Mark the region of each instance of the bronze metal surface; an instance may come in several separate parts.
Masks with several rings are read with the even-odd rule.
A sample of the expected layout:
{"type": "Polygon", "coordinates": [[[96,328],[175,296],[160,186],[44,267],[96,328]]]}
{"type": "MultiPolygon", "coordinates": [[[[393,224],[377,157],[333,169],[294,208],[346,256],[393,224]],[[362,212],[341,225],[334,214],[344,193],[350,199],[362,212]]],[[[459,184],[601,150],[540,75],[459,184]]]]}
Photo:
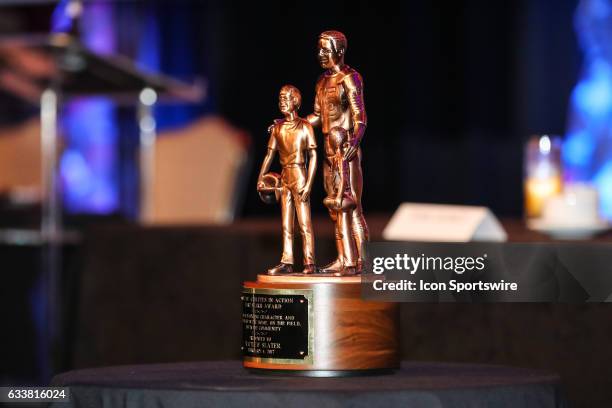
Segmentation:
{"type": "Polygon", "coordinates": [[[259,191],[263,191],[266,187],[263,180],[277,151],[282,166],[280,199],[282,218],[283,248],[281,263],[292,265],[294,261],[293,251],[294,229],[294,221],[297,213],[298,225],[302,240],[304,259],[304,265],[315,265],[315,257],[314,236],[312,228],[310,205],[310,194],[317,164],[316,143],[312,127],[308,121],[296,115],[301,103],[301,95],[298,89],[290,85],[285,85],[281,90],[279,96],[279,108],[286,118],[275,122],[271,129],[267,153],[260,171],[257,187],[259,191]]]}
{"type": "MultiPolygon", "coordinates": [[[[320,126],[323,133],[326,158],[323,162],[324,184],[328,197],[335,193],[332,166],[333,158],[336,153],[331,144],[330,133],[332,129],[338,127],[344,129],[348,136],[348,146],[343,151],[344,158],[348,161],[350,186],[355,207],[343,216],[339,217],[330,210],[330,214],[334,222],[341,224],[337,231],[347,230],[348,223],[354,240],[357,259],[357,264],[362,265],[365,255],[362,250],[363,243],[369,241],[369,234],[361,203],[363,180],[361,165],[361,144],[367,123],[367,118],[364,101],[363,80],[359,73],[344,62],[348,41],[343,33],[336,31],[326,31],[319,35],[318,46],[318,57],[320,65],[325,70],[316,83],[314,111],[307,119],[314,126],[320,126]]],[[[347,243],[342,241],[342,235],[337,235],[338,258],[334,266],[341,272],[348,265],[344,252],[348,251],[347,243]]]]}

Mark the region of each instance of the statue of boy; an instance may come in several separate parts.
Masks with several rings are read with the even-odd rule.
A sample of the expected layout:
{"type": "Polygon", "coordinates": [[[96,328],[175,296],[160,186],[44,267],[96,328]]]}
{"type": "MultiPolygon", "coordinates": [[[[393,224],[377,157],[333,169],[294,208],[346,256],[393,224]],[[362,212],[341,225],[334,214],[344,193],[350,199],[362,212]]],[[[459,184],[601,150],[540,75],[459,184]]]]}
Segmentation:
{"type": "Polygon", "coordinates": [[[299,117],[297,113],[301,103],[301,94],[295,86],[286,85],[281,88],[279,96],[279,108],[286,118],[277,120],[271,128],[267,154],[263,162],[259,175],[257,187],[260,194],[268,192],[272,189],[280,189],[280,198],[282,218],[283,251],[280,264],[268,270],[268,274],[275,275],[293,273],[294,258],[293,253],[294,219],[297,214],[298,226],[302,240],[304,261],[303,274],[311,274],[316,272],[314,242],[314,237],[311,219],[310,196],[317,164],[316,143],[313,128],[307,120],[299,117]],[[282,171],[278,188],[265,181],[275,177],[268,172],[274,156],[278,150],[282,171]]]}

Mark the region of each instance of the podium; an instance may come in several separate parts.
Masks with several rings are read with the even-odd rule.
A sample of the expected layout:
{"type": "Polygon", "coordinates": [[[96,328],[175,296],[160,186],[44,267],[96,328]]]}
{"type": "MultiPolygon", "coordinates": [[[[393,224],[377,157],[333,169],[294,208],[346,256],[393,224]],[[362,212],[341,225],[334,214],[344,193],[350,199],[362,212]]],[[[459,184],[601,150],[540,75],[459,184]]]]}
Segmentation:
{"type": "Polygon", "coordinates": [[[0,37],[0,87],[32,103],[40,103],[41,113],[42,162],[43,176],[43,232],[47,232],[49,237],[57,235],[56,226],[59,215],[59,205],[54,193],[57,189],[56,171],[57,167],[57,115],[61,100],[77,97],[103,96],[121,105],[138,105],[138,120],[140,135],[141,219],[146,220],[150,213],[149,205],[153,178],[153,166],[155,138],[155,122],[152,115],[152,108],[158,102],[198,102],[206,96],[203,87],[199,84],[190,85],[164,75],[146,72],[140,69],[126,57],[99,55],[91,51],[75,38],[65,33],[46,35],[8,36],[0,37]]]}
{"type": "Polygon", "coordinates": [[[9,35],[0,37],[0,87],[31,103],[40,105],[41,135],[41,159],[43,199],[39,239],[44,243],[43,273],[47,289],[48,340],[54,346],[60,343],[61,313],[57,310],[61,263],[59,247],[70,235],[62,231],[62,209],[58,181],[58,114],[62,101],[74,97],[103,96],[120,105],[136,104],[140,143],[139,158],[140,188],[140,220],[145,221],[150,217],[154,166],[156,128],[153,112],[154,105],[159,102],[198,102],[206,96],[201,84],[189,85],[167,76],[143,71],[126,57],[115,55],[99,55],[90,50],[75,37],[64,33],[51,34],[9,35]]]}

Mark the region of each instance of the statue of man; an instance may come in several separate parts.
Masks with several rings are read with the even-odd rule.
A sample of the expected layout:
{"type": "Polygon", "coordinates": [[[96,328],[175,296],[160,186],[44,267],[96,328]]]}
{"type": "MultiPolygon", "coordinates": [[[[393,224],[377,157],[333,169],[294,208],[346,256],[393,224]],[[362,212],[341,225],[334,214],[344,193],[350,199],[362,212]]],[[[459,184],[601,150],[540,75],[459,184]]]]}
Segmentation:
{"type": "Polygon", "coordinates": [[[293,272],[294,259],[293,254],[294,221],[296,213],[303,246],[304,266],[303,273],[309,274],[316,273],[314,249],[314,238],[311,220],[310,201],[310,195],[317,164],[316,143],[313,129],[309,122],[297,115],[301,102],[301,95],[298,89],[290,85],[286,85],[281,88],[279,96],[279,108],[285,117],[281,120],[277,120],[271,128],[267,154],[262,164],[257,185],[258,192],[266,192],[269,188],[264,179],[270,178],[269,169],[275,154],[278,150],[282,171],[280,178],[280,197],[282,217],[283,252],[280,264],[268,270],[270,275],[288,274],[293,272]],[[305,158],[308,154],[308,164],[305,158]]]}
{"type": "MultiPolygon", "coordinates": [[[[350,185],[356,204],[351,214],[352,220],[352,233],[354,237],[358,254],[358,270],[362,266],[364,259],[362,244],[369,240],[368,228],[363,213],[361,202],[363,181],[361,165],[361,153],[360,144],[364,134],[367,122],[363,93],[363,82],[360,74],[355,70],[344,63],[344,59],[347,47],[347,41],[345,35],[337,31],[326,31],[319,35],[318,46],[318,58],[321,66],[326,71],[319,77],[316,88],[314,112],[306,118],[314,126],[320,126],[324,137],[325,158],[323,168],[325,190],[330,195],[334,191],[333,187],[332,174],[330,166],[334,151],[330,145],[329,134],[330,130],[335,127],[340,127],[347,130],[349,145],[344,154],[344,158],[349,162],[350,180],[350,185]]],[[[322,272],[335,273],[342,268],[342,238],[336,235],[336,241],[339,255],[337,259],[328,265],[322,268],[322,272]]],[[[330,214],[333,220],[336,214],[330,210],[330,214]]]]}
{"type": "Polygon", "coordinates": [[[330,213],[335,213],[335,228],[336,236],[341,238],[343,246],[341,251],[339,251],[339,258],[342,263],[341,268],[333,274],[339,276],[352,275],[356,273],[357,262],[356,257],[356,245],[352,229],[352,213],[356,205],[353,197],[353,193],[349,181],[349,163],[344,157],[346,150],[350,146],[347,142],[347,133],[345,129],[341,127],[334,127],[329,131],[328,138],[330,147],[334,150],[335,154],[331,161],[330,170],[331,170],[333,186],[333,193],[324,199],[324,205],[329,209],[330,213]]]}

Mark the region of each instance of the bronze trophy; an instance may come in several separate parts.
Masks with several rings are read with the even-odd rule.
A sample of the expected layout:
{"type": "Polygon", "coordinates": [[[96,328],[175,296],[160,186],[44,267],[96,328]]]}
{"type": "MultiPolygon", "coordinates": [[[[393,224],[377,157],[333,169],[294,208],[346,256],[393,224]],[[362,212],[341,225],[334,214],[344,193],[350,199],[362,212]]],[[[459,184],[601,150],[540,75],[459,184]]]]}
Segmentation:
{"type": "Polygon", "coordinates": [[[317,163],[316,144],[313,128],[308,121],[296,115],[301,103],[301,95],[298,89],[290,85],[284,85],[281,90],[279,96],[279,109],[285,115],[285,119],[277,121],[271,128],[267,154],[261,168],[257,187],[260,195],[269,194],[271,185],[266,182],[276,175],[267,174],[275,154],[278,150],[283,172],[274,183],[274,194],[280,191],[279,199],[281,204],[283,243],[283,252],[280,264],[268,270],[269,275],[288,274],[293,272],[293,235],[295,214],[297,216],[299,229],[302,239],[304,259],[304,274],[311,274],[315,272],[314,244],[314,236],[312,228],[310,206],[310,194],[317,163]],[[308,170],[305,166],[306,158],[308,153],[308,170]]]}
{"type": "Polygon", "coordinates": [[[242,295],[243,313],[243,363],[247,369],[265,373],[277,373],[314,376],[339,376],[387,371],[399,367],[398,336],[398,305],[394,303],[368,302],[361,299],[361,272],[364,262],[363,244],[368,240],[368,230],[361,206],[362,180],[360,145],[367,123],[363,94],[363,82],[359,73],[343,62],[347,47],[346,37],[338,31],[326,31],[319,36],[318,53],[320,65],[325,70],[316,84],[314,112],[305,119],[296,115],[302,99],[299,90],[291,85],[284,86],[279,93],[279,108],[285,119],[276,120],[269,130],[268,150],[259,174],[257,189],[263,201],[269,204],[281,202],[283,249],[280,264],[259,275],[256,282],[245,282],[242,295]],[[315,265],[315,243],[310,212],[310,194],[317,166],[316,142],[313,127],[321,127],[324,143],[323,178],[327,196],[324,201],[335,227],[337,258],[319,270],[315,265]],[[302,272],[294,272],[293,241],[296,216],[304,254],[302,272]],[[277,152],[282,169],[281,174],[268,172],[277,152]]]}

